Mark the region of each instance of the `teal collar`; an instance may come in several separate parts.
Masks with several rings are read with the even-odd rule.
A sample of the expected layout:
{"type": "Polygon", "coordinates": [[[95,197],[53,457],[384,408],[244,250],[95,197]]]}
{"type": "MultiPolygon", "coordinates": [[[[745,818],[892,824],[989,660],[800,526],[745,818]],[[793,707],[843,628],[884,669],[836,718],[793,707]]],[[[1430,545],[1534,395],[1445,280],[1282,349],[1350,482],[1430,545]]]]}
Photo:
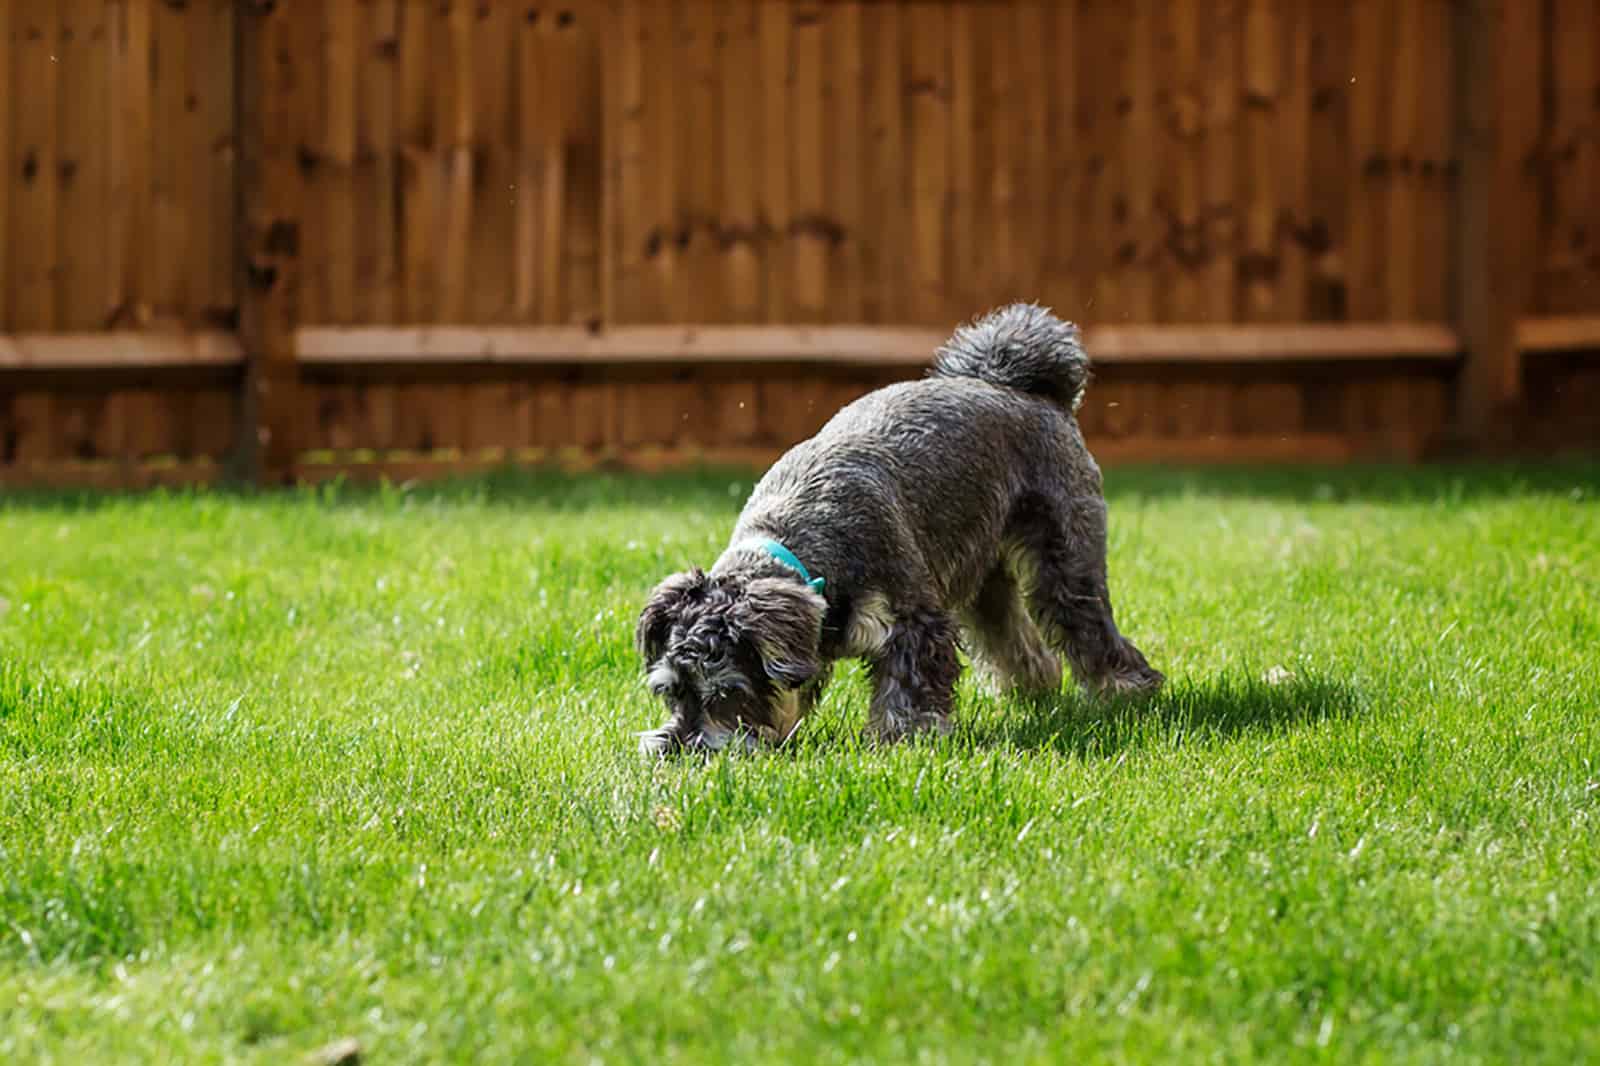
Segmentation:
{"type": "Polygon", "coordinates": [[[780,563],[795,571],[800,577],[814,592],[821,594],[826,583],[823,577],[812,578],[806,568],[796,555],[781,543],[768,537],[750,541],[749,546],[763,550],[780,563]]]}

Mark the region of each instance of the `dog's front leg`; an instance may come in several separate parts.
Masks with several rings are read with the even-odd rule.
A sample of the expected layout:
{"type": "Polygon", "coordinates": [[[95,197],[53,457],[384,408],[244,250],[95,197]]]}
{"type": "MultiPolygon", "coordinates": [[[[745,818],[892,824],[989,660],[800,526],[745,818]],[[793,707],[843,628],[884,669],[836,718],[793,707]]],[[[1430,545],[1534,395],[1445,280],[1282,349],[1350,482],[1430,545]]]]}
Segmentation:
{"type": "Polygon", "coordinates": [[[957,627],[947,614],[933,610],[918,610],[899,615],[887,638],[868,663],[874,691],[869,713],[868,732],[875,739],[889,743],[925,730],[950,732],[955,687],[961,669],[957,651],[957,627]]]}

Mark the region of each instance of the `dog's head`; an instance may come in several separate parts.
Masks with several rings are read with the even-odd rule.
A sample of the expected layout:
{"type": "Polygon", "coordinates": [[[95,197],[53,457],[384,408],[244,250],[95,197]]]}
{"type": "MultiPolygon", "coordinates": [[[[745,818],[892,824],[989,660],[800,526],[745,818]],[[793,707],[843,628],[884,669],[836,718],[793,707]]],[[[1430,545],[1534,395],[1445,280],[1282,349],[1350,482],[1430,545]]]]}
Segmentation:
{"type": "Polygon", "coordinates": [[[719,749],[739,734],[774,742],[785,738],[797,723],[800,712],[799,690],[822,670],[818,650],[825,604],[822,596],[795,578],[730,574],[713,577],[697,569],[671,576],[656,587],[640,614],[635,641],[645,666],[647,685],[673,712],[668,725],[643,737],[645,751],[659,753],[681,746],[719,749]]]}

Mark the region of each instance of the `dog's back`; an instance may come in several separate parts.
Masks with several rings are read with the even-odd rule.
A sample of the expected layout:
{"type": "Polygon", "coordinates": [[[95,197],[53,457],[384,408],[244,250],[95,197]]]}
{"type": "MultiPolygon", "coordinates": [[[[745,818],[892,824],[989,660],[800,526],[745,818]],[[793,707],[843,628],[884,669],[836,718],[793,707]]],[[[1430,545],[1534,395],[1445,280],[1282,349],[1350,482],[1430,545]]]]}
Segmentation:
{"type": "Polygon", "coordinates": [[[991,563],[1020,504],[1030,498],[1098,496],[1099,472],[1084,446],[1073,415],[1088,376],[1088,363],[1073,328],[1036,306],[1019,304],[1001,309],[957,331],[939,352],[928,377],[875,390],[841,409],[817,434],[782,456],[758,483],[734,532],[734,541],[757,534],[796,540],[829,565],[861,566],[861,559],[829,559],[842,539],[816,536],[848,515],[849,540],[878,566],[935,559],[937,574],[918,573],[905,579],[930,581],[940,592],[963,596],[991,563]]]}
{"type": "Polygon", "coordinates": [[[1089,378],[1089,360],[1079,342],[1077,328],[1036,305],[1019,303],[1004,307],[959,328],[937,352],[927,378],[877,389],[841,409],[813,438],[795,447],[770,470],[765,487],[787,492],[804,483],[805,496],[856,470],[881,490],[891,486],[927,499],[928,505],[949,507],[951,491],[994,492],[1043,472],[1072,477],[1072,465],[1092,466],[1073,417],[1089,378]]]}

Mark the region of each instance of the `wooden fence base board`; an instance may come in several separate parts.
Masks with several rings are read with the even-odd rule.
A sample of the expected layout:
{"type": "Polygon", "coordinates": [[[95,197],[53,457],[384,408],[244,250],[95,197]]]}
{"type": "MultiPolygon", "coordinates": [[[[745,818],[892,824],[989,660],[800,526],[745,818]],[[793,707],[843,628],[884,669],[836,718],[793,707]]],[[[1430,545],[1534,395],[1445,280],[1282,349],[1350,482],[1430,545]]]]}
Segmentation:
{"type": "MultiPolygon", "coordinates": [[[[301,462],[296,469],[297,480],[314,484],[343,477],[356,481],[405,481],[470,476],[510,468],[552,469],[572,473],[619,471],[648,474],[700,468],[763,471],[785,452],[779,447],[669,448],[645,447],[630,449],[541,449],[491,450],[485,453],[363,454],[326,453],[301,462]]],[[[1103,466],[1149,463],[1334,464],[1361,458],[1400,457],[1417,449],[1413,439],[1387,437],[1360,442],[1336,434],[1221,436],[1206,438],[1133,438],[1089,441],[1090,449],[1103,466]]]]}
{"type": "Polygon", "coordinates": [[[25,489],[84,489],[100,491],[137,490],[165,487],[209,486],[223,481],[226,474],[223,464],[207,460],[186,460],[169,462],[63,461],[43,461],[0,466],[0,489],[10,490],[25,489]]]}

